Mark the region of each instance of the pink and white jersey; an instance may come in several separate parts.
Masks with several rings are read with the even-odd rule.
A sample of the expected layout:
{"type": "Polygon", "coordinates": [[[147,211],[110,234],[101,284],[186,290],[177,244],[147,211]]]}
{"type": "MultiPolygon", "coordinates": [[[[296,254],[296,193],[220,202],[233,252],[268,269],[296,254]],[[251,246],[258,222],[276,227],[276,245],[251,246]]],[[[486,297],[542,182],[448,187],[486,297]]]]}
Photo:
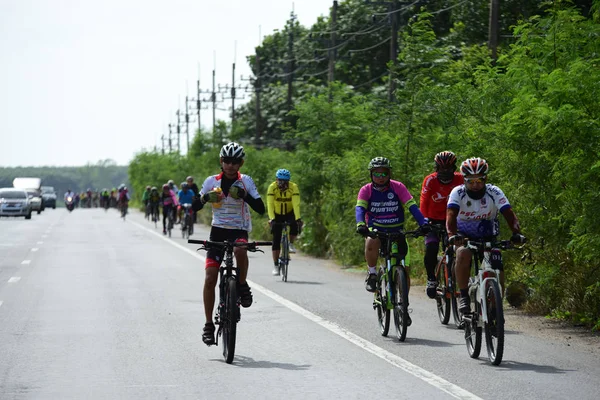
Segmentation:
{"type": "MultiPolygon", "coordinates": [[[[234,199],[230,196],[226,196],[221,202],[219,207],[213,207],[213,216],[211,226],[229,229],[236,229],[245,230],[249,232],[252,230],[251,218],[249,205],[242,199],[234,199]]],[[[246,193],[254,198],[261,198],[255,184],[250,176],[244,174],[238,173],[238,180],[231,186],[239,186],[245,189],[246,193]]],[[[221,188],[222,174],[217,175],[209,176],[204,182],[200,191],[200,196],[216,188],[221,188]]]]}
{"type": "Polygon", "coordinates": [[[494,185],[490,184],[486,184],[486,193],[481,199],[477,200],[471,198],[467,195],[465,185],[461,185],[454,188],[450,194],[447,206],[458,210],[457,223],[458,232],[472,239],[479,238],[485,238],[499,235],[498,213],[511,205],[501,189],[494,185]]]}

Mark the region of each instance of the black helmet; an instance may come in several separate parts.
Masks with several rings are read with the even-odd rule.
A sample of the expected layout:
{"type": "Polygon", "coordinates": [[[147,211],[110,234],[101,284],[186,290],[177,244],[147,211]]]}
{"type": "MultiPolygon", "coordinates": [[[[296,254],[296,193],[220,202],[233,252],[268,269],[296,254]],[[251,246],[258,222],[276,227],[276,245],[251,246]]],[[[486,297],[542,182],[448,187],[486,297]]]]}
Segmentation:
{"type": "Polygon", "coordinates": [[[370,171],[376,168],[386,168],[391,170],[392,168],[391,163],[389,159],[385,157],[375,157],[369,162],[368,169],[370,171]]]}

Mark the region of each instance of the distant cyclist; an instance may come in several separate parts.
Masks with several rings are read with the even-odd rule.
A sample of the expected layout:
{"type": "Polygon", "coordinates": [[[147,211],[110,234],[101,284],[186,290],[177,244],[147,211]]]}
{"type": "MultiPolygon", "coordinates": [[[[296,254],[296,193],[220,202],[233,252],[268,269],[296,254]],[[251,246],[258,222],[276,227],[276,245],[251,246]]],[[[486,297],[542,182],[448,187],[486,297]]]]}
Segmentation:
{"type": "Polygon", "coordinates": [[[164,184],[162,188],[163,190],[161,196],[161,200],[163,207],[163,233],[165,236],[167,232],[166,225],[168,217],[171,214],[175,219],[175,209],[178,205],[178,201],[176,195],[170,188],[168,184],[164,184]]]}
{"type": "Polygon", "coordinates": [[[291,177],[290,171],[286,169],[279,169],[276,173],[276,181],[270,184],[267,194],[267,204],[269,219],[269,223],[273,235],[272,246],[272,255],[274,263],[273,275],[280,275],[279,259],[283,226],[279,224],[286,221],[290,223],[290,237],[289,250],[291,254],[296,252],[293,244],[298,235],[303,223],[301,219],[300,208],[300,194],[298,186],[294,183],[290,181],[291,177]]]}
{"type": "Polygon", "coordinates": [[[195,197],[193,192],[189,188],[187,182],[181,182],[181,189],[178,193],[178,199],[179,203],[178,212],[178,219],[181,223],[183,221],[182,217],[183,211],[183,204],[192,204],[195,197]]]}

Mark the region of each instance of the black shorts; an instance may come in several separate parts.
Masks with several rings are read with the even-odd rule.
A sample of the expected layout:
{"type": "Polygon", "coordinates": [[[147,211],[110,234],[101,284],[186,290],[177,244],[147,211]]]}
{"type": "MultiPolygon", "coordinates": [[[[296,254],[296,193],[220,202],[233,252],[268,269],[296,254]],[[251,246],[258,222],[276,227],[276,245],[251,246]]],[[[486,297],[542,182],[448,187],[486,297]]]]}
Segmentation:
{"type": "Polygon", "coordinates": [[[282,235],[283,225],[278,224],[288,221],[290,225],[290,236],[297,236],[299,232],[298,225],[296,222],[295,214],[293,212],[286,214],[275,214],[274,222],[276,222],[272,227],[273,241],[272,250],[280,250],[280,244],[282,235]]]}
{"type": "MultiPolygon", "coordinates": [[[[217,227],[212,227],[209,237],[210,241],[218,242],[222,242],[228,240],[235,240],[242,239],[248,242],[248,231],[244,230],[236,229],[228,229],[217,227]]],[[[212,249],[212,248],[207,251],[207,266],[209,259],[216,261],[220,265],[223,259],[224,255],[224,250],[212,249]]]]}

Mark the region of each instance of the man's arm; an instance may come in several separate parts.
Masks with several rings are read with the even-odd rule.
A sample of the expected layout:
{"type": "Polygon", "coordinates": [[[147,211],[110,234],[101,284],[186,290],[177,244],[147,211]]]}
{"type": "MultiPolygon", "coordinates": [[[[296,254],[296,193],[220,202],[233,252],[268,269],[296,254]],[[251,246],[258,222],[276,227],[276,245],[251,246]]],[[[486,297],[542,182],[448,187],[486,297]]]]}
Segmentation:
{"type": "Polygon", "coordinates": [[[265,206],[263,201],[261,197],[257,198],[252,197],[249,193],[244,198],[244,200],[253,210],[261,215],[265,214],[265,206]]]}
{"type": "Polygon", "coordinates": [[[447,207],[446,218],[446,228],[448,235],[448,237],[455,236],[457,233],[457,218],[459,210],[458,208],[453,207],[449,207],[448,209],[447,207]]]}
{"type": "Polygon", "coordinates": [[[501,210],[502,215],[503,215],[507,222],[513,234],[515,233],[520,234],[521,230],[519,222],[517,217],[512,208],[513,207],[506,207],[505,209],[501,210]]]}
{"type": "Polygon", "coordinates": [[[296,220],[301,219],[300,208],[300,193],[298,188],[296,184],[294,189],[295,189],[292,194],[292,201],[293,209],[295,217],[296,220]]]}

